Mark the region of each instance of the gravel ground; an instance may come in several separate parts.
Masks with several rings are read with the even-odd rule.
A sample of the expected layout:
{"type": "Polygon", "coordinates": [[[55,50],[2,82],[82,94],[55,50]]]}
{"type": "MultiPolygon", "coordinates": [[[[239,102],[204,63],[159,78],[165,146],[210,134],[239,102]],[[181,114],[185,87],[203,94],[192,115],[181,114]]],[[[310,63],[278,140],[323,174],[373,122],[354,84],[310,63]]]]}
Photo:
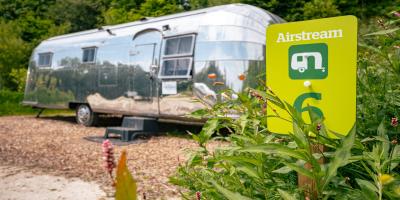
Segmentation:
{"type": "MultiPolygon", "coordinates": [[[[10,117],[0,117],[0,161],[2,165],[13,166],[22,166],[37,169],[46,174],[67,177],[67,178],[76,177],[86,181],[94,181],[100,184],[103,190],[107,192],[108,196],[112,195],[111,183],[103,168],[101,144],[85,140],[84,137],[93,136],[102,136],[105,131],[105,127],[85,127],[75,124],[73,117],[46,117],[36,118],[32,116],[12,116],[10,117]]],[[[138,193],[141,194],[145,193],[147,199],[169,199],[179,197],[178,188],[168,183],[168,177],[174,173],[178,165],[184,161],[186,157],[185,150],[196,147],[196,143],[191,140],[179,137],[165,136],[158,136],[147,139],[140,143],[123,146],[115,146],[116,157],[118,158],[122,149],[126,149],[128,157],[128,166],[134,177],[138,182],[138,193]]],[[[223,144],[219,142],[215,142],[211,144],[211,148],[223,144]]]]}
{"type": "Polygon", "coordinates": [[[68,179],[61,177],[45,175],[35,172],[35,170],[27,168],[10,166],[0,166],[0,198],[3,200],[47,200],[51,199],[64,200],[111,200],[111,198],[107,198],[105,193],[100,188],[98,184],[91,182],[85,182],[76,178],[68,179]]]}

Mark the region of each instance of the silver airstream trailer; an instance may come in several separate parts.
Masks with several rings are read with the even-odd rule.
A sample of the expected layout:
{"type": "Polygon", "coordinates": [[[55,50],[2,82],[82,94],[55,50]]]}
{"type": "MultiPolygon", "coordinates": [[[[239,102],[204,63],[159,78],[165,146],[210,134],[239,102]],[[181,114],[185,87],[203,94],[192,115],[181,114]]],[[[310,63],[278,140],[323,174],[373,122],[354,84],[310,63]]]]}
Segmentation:
{"type": "Polygon", "coordinates": [[[76,109],[77,122],[88,126],[94,124],[98,113],[142,116],[178,122],[194,122],[186,114],[214,103],[217,99],[218,91],[229,87],[238,92],[248,86],[254,86],[265,71],[265,30],[269,24],[284,22],[278,16],[253,6],[241,4],[231,4],[155,18],[143,19],[139,21],[59,36],[45,40],[36,48],[31,56],[23,104],[38,108],[65,109],[76,109]],[[242,74],[246,76],[245,81],[238,78],[242,74]]]}

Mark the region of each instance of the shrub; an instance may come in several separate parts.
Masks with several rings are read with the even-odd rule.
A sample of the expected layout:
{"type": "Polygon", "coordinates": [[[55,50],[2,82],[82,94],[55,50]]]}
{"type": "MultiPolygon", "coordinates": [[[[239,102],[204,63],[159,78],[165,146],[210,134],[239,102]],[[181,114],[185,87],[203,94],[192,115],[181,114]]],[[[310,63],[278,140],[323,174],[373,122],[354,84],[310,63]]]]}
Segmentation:
{"type": "MultiPolygon", "coordinates": [[[[192,153],[186,164],[178,169],[176,176],[171,177],[171,182],[191,191],[183,196],[193,195],[200,191],[204,199],[322,199],[358,199],[368,197],[378,197],[372,199],[387,199],[400,197],[400,184],[393,170],[398,170],[397,166],[400,160],[399,145],[390,143],[385,131],[383,122],[379,127],[377,136],[362,140],[357,135],[354,127],[346,137],[336,134],[337,139],[330,139],[322,118],[318,119],[315,113],[310,112],[311,123],[305,123],[300,114],[291,106],[277,97],[270,89],[260,90],[249,89],[245,92],[238,95],[238,99],[233,99],[217,104],[212,108],[195,112],[193,116],[209,118],[202,131],[193,137],[199,144],[199,148],[192,153]],[[274,109],[282,109],[292,115],[293,133],[288,135],[269,133],[266,122],[267,117],[280,117],[273,114],[266,114],[265,107],[267,102],[274,109]],[[211,140],[214,133],[219,134],[223,128],[229,130],[230,135],[224,138],[229,142],[228,146],[219,148],[214,151],[208,151],[206,143],[211,140]],[[315,182],[314,190],[310,189],[311,185],[297,187],[297,173],[315,182]],[[238,118],[227,117],[232,113],[241,114],[238,118]],[[325,147],[327,151],[320,151],[319,145],[325,147]]],[[[233,91],[225,91],[225,96],[232,96],[233,91]]]]}
{"type": "Polygon", "coordinates": [[[21,105],[21,103],[24,97],[24,94],[20,92],[17,92],[5,90],[0,90],[0,116],[4,115],[25,114],[30,114],[35,112],[35,110],[29,107],[25,107],[21,105]]]}
{"type": "MultiPolygon", "coordinates": [[[[377,18],[365,25],[361,24],[361,34],[359,38],[358,66],[357,97],[357,126],[358,134],[368,137],[375,135],[376,130],[383,118],[388,126],[389,121],[392,117],[399,116],[400,104],[399,98],[400,94],[400,48],[399,44],[400,36],[398,29],[399,18],[393,13],[389,19],[377,18]],[[375,32],[366,34],[365,32],[370,32],[375,30],[375,32]]],[[[392,137],[397,134],[394,129],[389,129],[387,133],[392,137]]]]}

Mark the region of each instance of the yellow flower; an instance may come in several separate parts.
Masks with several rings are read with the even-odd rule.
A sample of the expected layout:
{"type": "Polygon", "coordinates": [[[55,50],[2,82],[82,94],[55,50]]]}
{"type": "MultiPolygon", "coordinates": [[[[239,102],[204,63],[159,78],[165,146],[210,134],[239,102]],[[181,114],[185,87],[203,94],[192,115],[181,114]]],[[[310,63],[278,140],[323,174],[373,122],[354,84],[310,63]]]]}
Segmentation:
{"type": "Polygon", "coordinates": [[[388,184],[394,180],[394,179],[391,175],[387,174],[382,174],[384,175],[380,175],[379,178],[380,183],[384,185],[387,184],[388,184]]]}

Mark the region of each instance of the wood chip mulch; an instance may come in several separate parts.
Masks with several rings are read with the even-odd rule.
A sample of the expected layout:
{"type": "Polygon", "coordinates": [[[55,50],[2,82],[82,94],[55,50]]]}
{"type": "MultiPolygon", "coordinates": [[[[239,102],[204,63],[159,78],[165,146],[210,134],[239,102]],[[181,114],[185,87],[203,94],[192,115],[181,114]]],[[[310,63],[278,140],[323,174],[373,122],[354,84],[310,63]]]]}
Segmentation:
{"type": "MultiPolygon", "coordinates": [[[[28,167],[39,169],[44,173],[55,175],[60,175],[66,177],[77,177],[89,181],[95,181],[101,184],[105,190],[112,190],[110,186],[110,180],[103,167],[102,152],[101,144],[84,139],[89,136],[96,137],[102,137],[105,131],[105,127],[85,127],[78,125],[73,122],[73,117],[48,117],[36,118],[32,116],[11,116],[9,117],[0,117],[0,162],[5,165],[10,165],[28,167]]],[[[168,177],[174,174],[179,164],[183,163],[186,158],[186,150],[197,147],[196,143],[192,140],[178,137],[166,136],[158,136],[149,138],[144,142],[122,146],[114,146],[117,160],[122,149],[126,149],[128,157],[128,166],[134,177],[138,183],[138,193],[142,195],[145,193],[147,199],[166,199],[179,197],[179,193],[178,188],[168,182],[168,177]]],[[[221,142],[212,142],[212,147],[223,145],[221,142]]]]}

